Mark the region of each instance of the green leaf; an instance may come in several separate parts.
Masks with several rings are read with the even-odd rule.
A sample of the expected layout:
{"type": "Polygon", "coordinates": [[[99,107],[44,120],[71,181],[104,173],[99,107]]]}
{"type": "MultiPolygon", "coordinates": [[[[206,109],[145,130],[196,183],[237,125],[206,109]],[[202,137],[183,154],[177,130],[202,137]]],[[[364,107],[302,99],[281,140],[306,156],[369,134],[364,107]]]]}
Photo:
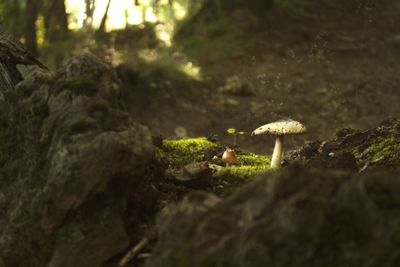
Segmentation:
{"type": "Polygon", "coordinates": [[[244,132],[237,132],[236,134],[240,135],[244,135],[246,133],[244,132]]]}

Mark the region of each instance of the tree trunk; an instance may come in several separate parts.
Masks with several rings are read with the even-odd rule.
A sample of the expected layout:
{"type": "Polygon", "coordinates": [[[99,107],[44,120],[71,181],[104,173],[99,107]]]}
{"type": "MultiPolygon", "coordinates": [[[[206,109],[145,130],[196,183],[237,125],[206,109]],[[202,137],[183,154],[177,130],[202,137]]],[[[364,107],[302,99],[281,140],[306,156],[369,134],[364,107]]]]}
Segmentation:
{"type": "Polygon", "coordinates": [[[64,40],[68,32],[68,15],[66,12],[65,0],[53,0],[50,6],[47,11],[45,18],[46,38],[49,42],[59,41],[64,40]]]}
{"type": "Polygon", "coordinates": [[[32,55],[37,56],[37,42],[36,27],[36,23],[38,15],[38,9],[37,5],[36,0],[27,0],[26,4],[25,29],[25,45],[27,49],[32,55]]]}
{"type": "Polygon", "coordinates": [[[104,33],[105,31],[106,22],[107,22],[109,8],[112,0],[108,0],[107,6],[105,12],[101,21],[101,23],[98,30],[98,33],[104,33]]]}
{"type": "Polygon", "coordinates": [[[96,0],[85,0],[85,11],[86,17],[83,24],[84,24],[84,27],[86,27],[90,29],[92,28],[93,20],[93,16],[95,8],[95,4],[96,0]]]}

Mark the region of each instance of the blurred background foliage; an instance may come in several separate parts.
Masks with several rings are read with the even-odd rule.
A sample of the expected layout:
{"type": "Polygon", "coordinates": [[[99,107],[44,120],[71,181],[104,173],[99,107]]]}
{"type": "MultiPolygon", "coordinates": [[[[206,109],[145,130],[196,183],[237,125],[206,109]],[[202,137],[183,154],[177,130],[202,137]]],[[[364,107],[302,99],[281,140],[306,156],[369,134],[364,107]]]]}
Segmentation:
{"type": "Polygon", "coordinates": [[[21,40],[32,54],[38,56],[51,68],[56,68],[68,57],[88,49],[116,65],[122,62],[130,64],[142,64],[143,59],[148,62],[166,62],[179,61],[180,69],[189,70],[193,76],[198,76],[200,71],[191,61],[183,60],[180,48],[184,48],[185,54],[191,56],[193,60],[204,60],[204,53],[207,52],[207,60],[224,60],[224,55],[241,54],[245,48],[253,49],[252,42],[242,36],[249,30],[257,31],[268,11],[274,9],[282,16],[294,17],[299,16],[312,16],[314,11],[320,6],[331,8],[349,8],[358,9],[376,4],[371,0],[341,0],[335,1],[293,0],[104,0],[0,0],[0,18],[5,28],[21,40]],[[205,36],[210,37],[208,45],[201,42],[205,36]],[[197,49],[199,42],[202,47],[197,49]]]}
{"type": "MultiPolygon", "coordinates": [[[[206,32],[210,35],[225,34],[219,31],[224,28],[242,33],[243,28],[257,24],[267,11],[273,8],[281,11],[283,16],[312,15],[312,10],[318,6],[358,8],[362,5],[373,5],[374,1],[370,0],[342,0],[336,1],[292,0],[123,0],[1,0],[0,5],[0,18],[5,28],[20,39],[34,55],[38,55],[49,67],[57,67],[65,58],[87,49],[103,53],[106,58],[118,47],[118,51],[126,52],[125,48],[131,52],[151,48],[170,47],[174,45],[174,36],[187,38],[187,33],[197,26],[203,29],[198,32],[206,32]],[[192,23],[198,21],[202,19],[201,23],[192,23]]],[[[229,40],[221,38],[221,44],[211,43],[217,47],[222,46],[224,50],[234,50],[241,46],[236,44],[241,39],[229,40]]],[[[108,58],[114,62],[118,62],[123,55],[112,54],[113,58],[108,58]]],[[[144,57],[156,56],[148,50],[142,52],[144,57]]],[[[194,38],[185,44],[190,45],[198,40],[194,38]]],[[[234,38],[238,37],[233,35],[229,37],[234,38]]]]}
{"type": "MultiPolygon", "coordinates": [[[[206,0],[3,0],[0,2],[1,20],[6,30],[20,39],[34,55],[38,55],[50,67],[57,67],[65,58],[85,50],[91,50],[109,57],[111,56],[110,51],[115,53],[115,48],[125,48],[130,51],[141,49],[152,49],[158,47],[171,47],[173,36],[185,21],[196,15],[204,4],[206,0]]],[[[111,61],[118,62],[119,55],[113,53],[111,61]]],[[[151,57],[150,51],[142,51],[146,56],[151,57]]]]}
{"type": "MultiPolygon", "coordinates": [[[[399,116],[400,110],[399,78],[400,42],[399,23],[400,2],[395,0],[142,0],[0,0],[0,19],[5,30],[15,35],[35,55],[53,71],[67,58],[85,51],[90,51],[114,65],[124,84],[124,100],[129,110],[138,121],[150,127],[154,134],[160,133],[164,136],[176,136],[176,129],[185,128],[188,136],[205,136],[216,133],[230,142],[225,130],[231,127],[249,132],[264,123],[284,118],[297,119],[307,124],[310,132],[303,137],[288,141],[292,147],[306,140],[330,137],[335,130],[342,127],[370,127],[390,116],[399,116]]],[[[260,140],[243,136],[243,146],[263,152],[260,140]]]]}

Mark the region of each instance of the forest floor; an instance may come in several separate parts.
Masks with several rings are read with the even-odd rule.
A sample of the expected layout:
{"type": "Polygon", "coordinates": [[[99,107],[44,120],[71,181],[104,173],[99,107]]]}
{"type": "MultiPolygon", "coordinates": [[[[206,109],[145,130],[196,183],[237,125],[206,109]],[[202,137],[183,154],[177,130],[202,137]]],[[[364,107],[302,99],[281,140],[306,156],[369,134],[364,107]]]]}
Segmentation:
{"type": "MultiPolygon", "coordinates": [[[[293,236],[291,244],[298,244],[300,249],[292,255],[307,255],[311,251],[319,251],[319,241],[304,250],[303,225],[317,225],[325,215],[327,223],[319,228],[311,227],[306,240],[328,240],[322,247],[334,252],[320,254],[324,258],[348,259],[348,252],[359,251],[358,240],[368,240],[368,246],[362,252],[371,257],[373,263],[381,259],[398,259],[387,254],[396,243],[389,233],[397,233],[398,173],[369,173],[369,170],[385,170],[399,167],[399,119],[378,123],[386,118],[400,116],[400,30],[397,16],[400,7],[360,8],[358,10],[310,8],[300,14],[289,14],[278,8],[256,18],[250,11],[239,10],[230,16],[205,13],[187,24],[176,37],[175,44],[168,52],[172,60],[192,68],[199,66],[201,75],[195,80],[165,63],[152,66],[130,65],[130,57],[120,56],[125,63],[116,67],[120,80],[113,75],[113,69],[89,55],[78,56],[49,80],[24,79],[10,98],[19,105],[3,114],[0,215],[7,219],[1,220],[0,266],[24,265],[24,261],[35,260],[34,265],[115,266],[133,244],[133,253],[141,253],[125,266],[158,266],[151,263],[159,259],[162,267],[169,265],[162,257],[172,255],[172,264],[189,262],[159,248],[168,234],[167,249],[182,255],[189,248],[189,258],[196,260],[192,252],[224,236],[230,224],[225,218],[234,218],[231,224],[258,238],[254,243],[245,236],[234,243],[243,251],[242,240],[250,240],[249,244],[274,244],[274,247],[284,247],[282,263],[287,263],[287,251],[293,252],[293,245],[286,251],[280,237],[293,236]],[[233,142],[226,130],[231,127],[248,133],[262,124],[285,118],[300,120],[309,128],[306,135],[285,139],[287,150],[303,145],[301,149],[285,153],[284,165],[292,165],[288,174],[269,168],[269,158],[257,154],[271,154],[273,138],[239,137],[238,166],[224,166],[222,159],[226,143],[233,142]],[[209,224],[185,215],[207,211],[209,205],[221,201],[212,195],[211,203],[199,190],[230,197],[232,206],[217,212],[219,217],[210,216],[209,224]],[[190,193],[186,199],[194,205],[177,212],[178,217],[162,217],[171,211],[168,206],[190,193]],[[245,195],[235,190],[264,170],[266,173],[245,195]],[[188,218],[205,229],[204,231],[188,232],[177,218],[188,218]],[[203,138],[183,139],[178,141],[155,137],[206,137],[212,134],[220,135],[220,143],[203,138]],[[243,205],[255,196],[254,205],[231,217],[227,211],[243,205]],[[345,232],[345,243],[338,234],[337,222],[344,222],[356,236],[345,232]],[[190,233],[190,238],[180,239],[171,228],[163,228],[171,222],[180,233],[190,233]],[[321,173],[298,172],[299,163],[308,169],[321,168],[321,173]],[[115,89],[122,80],[123,105],[115,89]],[[149,127],[150,131],[132,121],[124,106],[129,110],[134,119],[149,127]],[[243,228],[241,218],[249,218],[250,227],[243,228]],[[383,243],[379,235],[364,235],[366,228],[368,233],[384,233],[383,243]],[[367,215],[364,217],[348,217],[349,213],[367,215]],[[155,238],[155,217],[160,224],[155,238]],[[264,212],[272,215],[259,223],[264,212]],[[84,66],[95,66],[93,75],[84,66]],[[315,216],[315,207],[325,208],[315,216]],[[270,233],[278,243],[269,243],[270,233]],[[208,241],[193,249],[197,241],[208,241]],[[310,224],[307,215],[318,223],[310,224]],[[181,243],[183,249],[170,246],[181,243]],[[338,177],[353,179],[348,183],[338,177]],[[364,128],[359,131],[343,127],[364,128]],[[15,145],[6,140],[19,140],[15,145]],[[296,222],[287,229],[288,221],[296,222]],[[74,66],[84,67],[73,72],[74,66]]],[[[212,253],[218,258],[241,254],[234,251],[212,253]]],[[[251,260],[265,254],[264,246],[259,254],[247,254],[251,260]]],[[[136,50],[125,42],[125,50],[136,50]]],[[[128,38],[133,45],[140,40],[128,38]]]]}
{"type": "MultiPolygon", "coordinates": [[[[327,8],[309,9],[300,14],[290,15],[280,10],[270,11],[265,18],[251,20],[246,12],[233,13],[230,21],[218,21],[209,29],[196,20],[190,25],[191,33],[184,32],[178,38],[176,50],[201,68],[203,82],[169,81],[169,75],[157,72],[148,78],[152,79],[153,87],[160,86],[160,90],[150,96],[147,102],[138,96],[149,94],[149,87],[136,86],[135,93],[128,94],[127,105],[138,120],[149,126],[153,134],[160,134],[166,137],[173,137],[177,126],[185,127],[188,136],[207,136],[213,133],[218,134],[224,142],[231,142],[231,138],[225,134],[229,127],[248,132],[263,124],[280,119],[291,118],[305,123],[308,129],[307,135],[288,139],[289,148],[296,147],[306,140],[327,139],[342,127],[365,128],[375,125],[386,118],[400,116],[400,78],[398,74],[400,70],[400,32],[398,27],[400,20],[396,14],[396,8],[383,6],[374,8],[360,7],[355,11],[338,8],[327,8]]],[[[256,138],[245,136],[240,138],[239,145],[259,153],[271,153],[266,147],[272,147],[273,138],[256,138]]]]}

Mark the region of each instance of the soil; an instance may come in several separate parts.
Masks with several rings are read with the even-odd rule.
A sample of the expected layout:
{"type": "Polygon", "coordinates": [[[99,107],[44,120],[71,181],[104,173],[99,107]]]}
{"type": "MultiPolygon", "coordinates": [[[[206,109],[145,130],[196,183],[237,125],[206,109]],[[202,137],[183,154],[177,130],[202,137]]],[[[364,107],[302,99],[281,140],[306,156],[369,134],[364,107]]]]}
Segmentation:
{"type": "MultiPolygon", "coordinates": [[[[226,129],[231,127],[248,132],[265,123],[285,118],[292,118],[305,123],[308,129],[307,135],[286,139],[288,149],[294,148],[307,140],[324,139],[330,138],[338,128],[349,127],[365,129],[377,124],[386,118],[400,116],[400,95],[399,86],[400,32],[398,27],[400,19],[397,15],[400,7],[395,1],[389,1],[375,6],[360,6],[356,8],[348,8],[313,6],[294,14],[277,9],[270,10],[266,16],[255,22],[242,23],[249,15],[242,12],[232,15],[233,20],[240,21],[241,32],[237,34],[230,28],[226,28],[225,33],[220,36],[208,32],[194,40],[204,40],[193,44],[188,40],[200,32],[197,27],[193,28],[192,36],[186,34],[178,40],[181,53],[201,67],[203,82],[176,86],[161,85],[159,90],[145,101],[138,96],[148,94],[148,87],[139,85],[127,97],[127,106],[138,120],[149,126],[154,135],[160,134],[166,137],[175,137],[174,129],[178,126],[185,127],[188,136],[207,136],[211,134],[218,134],[223,142],[232,142],[231,137],[226,134],[226,129]],[[250,85],[255,94],[248,96],[218,93],[217,88],[224,84],[227,79],[236,75],[242,82],[250,85]],[[223,42],[226,37],[238,42],[233,50],[229,50],[230,44],[226,50],[216,51],[208,42],[223,42]]],[[[242,135],[238,140],[241,147],[260,153],[271,153],[273,138],[255,138],[242,135]]],[[[237,25],[231,27],[236,29],[237,25]]]]}

